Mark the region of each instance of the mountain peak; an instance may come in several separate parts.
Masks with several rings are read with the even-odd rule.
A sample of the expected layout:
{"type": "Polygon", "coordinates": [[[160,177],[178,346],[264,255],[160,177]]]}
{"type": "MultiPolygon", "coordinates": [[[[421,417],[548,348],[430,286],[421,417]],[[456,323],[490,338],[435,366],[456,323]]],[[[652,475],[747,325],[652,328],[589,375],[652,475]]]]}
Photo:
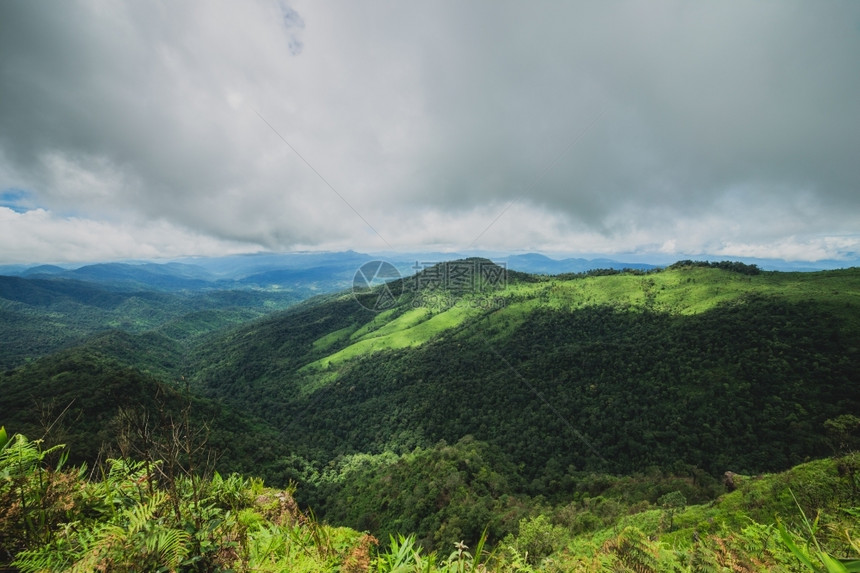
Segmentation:
{"type": "Polygon", "coordinates": [[[404,280],[406,288],[411,288],[416,291],[429,290],[436,290],[462,294],[474,293],[503,288],[507,283],[507,268],[488,259],[481,257],[470,257],[436,263],[422,268],[414,275],[404,280]]]}

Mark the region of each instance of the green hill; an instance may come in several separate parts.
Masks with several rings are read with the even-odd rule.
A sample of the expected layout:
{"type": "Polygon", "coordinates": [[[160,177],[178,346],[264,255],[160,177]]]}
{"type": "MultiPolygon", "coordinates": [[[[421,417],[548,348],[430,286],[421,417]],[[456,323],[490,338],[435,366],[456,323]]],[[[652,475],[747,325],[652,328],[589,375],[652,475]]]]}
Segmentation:
{"type": "MultiPolygon", "coordinates": [[[[176,432],[180,432],[206,451],[207,463],[222,471],[255,470],[255,475],[281,481],[283,476],[269,472],[281,460],[288,458],[289,453],[280,443],[278,433],[264,422],[250,414],[236,411],[226,404],[187,394],[180,383],[167,384],[145,371],[149,354],[155,349],[154,336],[133,337],[120,332],[94,339],[89,346],[69,349],[0,375],[0,408],[4,425],[11,431],[42,439],[49,445],[74,442],[71,461],[77,463],[103,461],[106,456],[129,455],[136,457],[151,451],[159,458],[170,449],[176,432]],[[122,358],[137,361],[138,367],[130,367],[122,363],[122,358]],[[259,465],[265,459],[265,467],[259,465]]],[[[165,372],[166,366],[153,363],[147,370],[165,372]]]]}
{"type": "Polygon", "coordinates": [[[289,306],[300,300],[300,296],[293,292],[253,290],[205,290],[197,292],[171,293],[152,290],[124,289],[114,285],[57,278],[43,279],[0,276],[0,354],[0,369],[12,368],[28,361],[80,343],[91,336],[114,329],[137,334],[158,329],[178,342],[228,326],[239,324],[289,306]]]}
{"type": "Polygon", "coordinates": [[[500,447],[542,491],[567,467],[626,473],[651,466],[692,465],[716,474],[730,469],[750,472],[779,470],[830,451],[823,429],[825,420],[860,409],[860,270],[745,274],[722,269],[684,266],[659,272],[540,278],[512,273],[505,288],[482,293],[418,292],[408,290],[395,307],[376,314],[361,307],[348,295],[321,300],[236,330],[199,348],[188,364],[201,366],[188,374],[199,391],[243,408],[252,405],[281,428],[293,447],[321,463],[343,454],[407,449],[471,435],[500,447]]]}
{"type": "MultiPolygon", "coordinates": [[[[486,260],[470,259],[426,269],[421,274],[367,292],[320,296],[271,315],[272,306],[252,292],[209,293],[196,306],[186,301],[171,311],[157,305],[156,319],[142,310],[138,328],[84,333],[62,352],[10,369],[0,377],[0,407],[6,426],[36,437],[68,405],[57,428],[78,445],[79,459],[97,460],[100,447],[118,447],[114,429],[119,409],[179,420],[190,405],[197,426],[206,421],[211,429],[209,443],[222,453],[219,467],[264,476],[274,484],[301,483],[295,498],[334,522],[380,534],[411,531],[423,547],[443,548],[458,538],[474,544],[487,524],[493,544],[522,529],[520,521],[610,489],[612,481],[636,475],[638,492],[624,499],[657,504],[658,498],[678,490],[691,503],[713,499],[724,471],[748,475],[781,471],[856,443],[860,392],[860,269],[804,273],[763,272],[739,263],[680,263],[661,271],[601,271],[549,277],[507,272],[486,260]],[[481,270],[470,278],[462,270],[481,270]]],[[[49,300],[38,310],[30,298],[28,312],[54,311],[74,330],[79,313],[60,314],[49,300]]],[[[587,531],[606,522],[596,508],[587,531]]]]}

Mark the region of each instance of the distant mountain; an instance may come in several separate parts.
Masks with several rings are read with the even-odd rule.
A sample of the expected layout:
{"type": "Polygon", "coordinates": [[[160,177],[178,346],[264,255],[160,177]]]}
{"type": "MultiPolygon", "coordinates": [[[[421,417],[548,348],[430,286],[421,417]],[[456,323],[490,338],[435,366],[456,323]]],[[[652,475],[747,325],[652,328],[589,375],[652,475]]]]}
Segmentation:
{"type": "Polygon", "coordinates": [[[607,259],[592,259],[570,258],[559,260],[553,259],[541,254],[532,253],[520,255],[512,255],[506,258],[494,259],[498,262],[505,262],[510,269],[529,273],[553,275],[565,273],[579,273],[597,269],[612,269],[616,270],[631,269],[644,270],[660,268],[656,265],[640,263],[628,263],[607,259]]]}
{"type": "Polygon", "coordinates": [[[215,258],[191,259],[187,262],[149,263],[100,263],[68,269],[51,265],[41,265],[30,268],[16,268],[10,274],[29,278],[78,280],[126,291],[133,290],[155,290],[173,292],[257,288],[287,288],[295,291],[299,298],[349,288],[356,271],[366,262],[371,261],[374,257],[349,251],[344,253],[310,253],[243,255],[215,258]]]}
{"type": "MultiPolygon", "coordinates": [[[[308,281],[307,295],[334,291],[349,288],[357,270],[365,263],[376,260],[390,262],[405,277],[440,262],[474,256],[487,258],[514,270],[530,273],[552,275],[567,273],[580,273],[598,269],[628,269],[647,270],[666,266],[655,261],[667,258],[663,255],[645,263],[641,255],[636,262],[608,258],[555,258],[539,253],[512,254],[502,253],[386,252],[373,254],[345,251],[331,252],[261,253],[218,257],[193,257],[165,263],[147,262],[100,263],[69,268],[56,265],[12,265],[0,266],[0,274],[38,278],[65,278],[89,281],[124,289],[151,289],[173,291],[237,288],[303,288],[308,281]]],[[[755,264],[764,270],[795,271],[813,271],[860,266],[860,261],[840,261],[794,262],[775,259],[741,258],[741,262],[755,264]]],[[[717,262],[725,260],[725,256],[699,255],[684,258],[717,262]]]]}
{"type": "Polygon", "coordinates": [[[10,265],[0,265],[0,275],[12,276],[16,276],[24,272],[33,265],[13,264],[10,265]]]}
{"type": "Polygon", "coordinates": [[[34,278],[37,278],[41,276],[51,276],[60,275],[68,271],[66,268],[54,265],[40,265],[28,268],[19,273],[22,276],[34,278]]]}
{"type": "Polygon", "coordinates": [[[37,279],[67,279],[88,282],[123,290],[164,290],[171,291],[213,288],[216,278],[202,267],[173,262],[167,263],[101,263],[69,268],[52,265],[41,265],[20,269],[16,272],[8,272],[6,275],[37,279]]]}
{"type": "Polygon", "coordinates": [[[162,290],[196,290],[211,287],[215,277],[200,267],[178,263],[166,263],[162,264],[150,263],[139,264],[117,263],[104,263],[81,267],[73,270],[67,271],[60,276],[96,282],[126,288],[152,288],[162,290]]]}
{"type": "Polygon", "coordinates": [[[294,269],[282,269],[265,271],[253,274],[237,281],[240,285],[254,285],[262,288],[273,287],[287,287],[316,289],[320,292],[329,292],[350,289],[356,270],[351,264],[346,266],[328,266],[294,269]]]}
{"type": "Polygon", "coordinates": [[[104,309],[114,308],[123,302],[127,297],[117,293],[107,290],[103,287],[82,281],[62,279],[28,278],[5,276],[0,276],[0,299],[17,302],[36,307],[49,307],[60,304],[67,303],[86,305],[104,309]]]}
{"type": "Polygon", "coordinates": [[[216,257],[193,258],[185,259],[184,262],[198,266],[218,277],[223,279],[240,280],[248,277],[273,271],[288,270],[306,270],[324,268],[352,269],[354,271],[367,261],[374,260],[373,256],[352,251],[345,252],[265,253],[216,257]]]}

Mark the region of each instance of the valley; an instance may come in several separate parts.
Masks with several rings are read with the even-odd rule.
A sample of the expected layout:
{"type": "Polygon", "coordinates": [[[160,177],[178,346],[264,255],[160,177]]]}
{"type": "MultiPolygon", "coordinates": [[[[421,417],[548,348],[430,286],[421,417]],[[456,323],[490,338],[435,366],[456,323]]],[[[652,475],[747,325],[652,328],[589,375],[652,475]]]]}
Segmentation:
{"type": "MultiPolygon", "coordinates": [[[[234,472],[263,478],[268,486],[291,489],[295,501],[323,523],[365,531],[382,541],[409,533],[416,548],[443,553],[460,540],[520,552],[524,567],[547,567],[546,560],[611,554],[610,545],[639,534],[714,552],[712,537],[726,540],[743,513],[766,525],[769,519],[760,508],[777,508],[784,521],[800,524],[781,484],[800,495],[826,487],[800,503],[809,514],[821,509],[841,528],[840,509],[858,506],[856,456],[860,435],[860,269],[809,272],[766,272],[748,264],[681,261],[666,268],[595,269],[551,275],[528,274],[474,258],[426,266],[417,274],[358,293],[343,289],[347,265],[365,260],[351,255],[334,274],[330,262],[302,273],[316,276],[313,289],[293,272],[253,269],[248,276],[280,277],[280,287],[188,268],[112,268],[97,281],[46,268],[34,276],[0,277],[3,347],[0,380],[0,422],[10,432],[43,439],[42,445],[69,444],[69,463],[97,466],[109,458],[157,459],[198,467],[204,476],[234,472]],[[767,489],[746,478],[742,502],[722,484],[726,472],[743,476],[766,475],[767,489]],[[481,267],[497,278],[456,284],[437,279],[481,267]],[[381,309],[376,303],[387,288],[397,295],[381,309]],[[685,501],[672,511],[670,498],[685,501]],[[169,444],[186,443],[184,454],[169,444]]],[[[648,552],[669,559],[656,544],[648,552]]]]}

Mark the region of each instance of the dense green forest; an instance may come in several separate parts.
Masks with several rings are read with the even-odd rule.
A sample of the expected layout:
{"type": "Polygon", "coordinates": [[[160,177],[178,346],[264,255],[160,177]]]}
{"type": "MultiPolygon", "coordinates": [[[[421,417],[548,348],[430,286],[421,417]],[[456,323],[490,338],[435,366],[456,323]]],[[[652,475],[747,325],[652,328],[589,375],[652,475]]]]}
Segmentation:
{"type": "Polygon", "coordinates": [[[0,368],[7,369],[58,350],[79,344],[96,334],[113,331],[120,331],[138,334],[160,332],[172,338],[177,344],[229,325],[237,325],[268,314],[274,310],[287,308],[303,298],[295,292],[252,290],[209,290],[177,293],[154,290],[128,290],[103,284],[64,279],[34,279],[0,276],[0,335],[4,341],[0,349],[0,368]]]}
{"type": "MultiPolygon", "coordinates": [[[[647,573],[661,571],[860,571],[860,461],[857,454],[811,462],[775,475],[732,476],[731,491],[706,504],[694,503],[684,493],[692,487],[654,474],[621,478],[602,475],[583,476],[576,496],[566,503],[521,505],[509,500],[509,519],[518,519],[516,531],[490,545],[487,526],[473,546],[460,540],[439,551],[424,551],[413,536],[391,535],[383,542],[369,533],[323,523],[310,511],[303,511],[296,502],[294,484],[283,489],[266,487],[262,480],[232,474],[225,476],[194,464],[194,452],[167,459],[110,458],[97,467],[66,465],[68,450],[8,433],[0,426],[0,560],[23,572],[68,571],[168,571],[441,572],[631,571],[647,573]],[[658,490],[683,486],[656,497],[658,490]]],[[[395,477],[428,488],[440,488],[440,469],[449,471],[444,488],[452,488],[452,477],[471,472],[461,466],[482,462],[480,445],[469,441],[454,448],[442,447],[408,461],[395,477]],[[435,464],[436,471],[409,472],[411,461],[435,464]]],[[[458,488],[447,504],[455,515],[477,510],[458,488]]],[[[373,505],[373,491],[358,491],[357,505],[373,505]]],[[[499,476],[475,476],[471,479],[491,485],[499,476]]],[[[354,460],[354,471],[362,473],[363,460],[354,460]]]]}
{"type": "MultiPolygon", "coordinates": [[[[159,483],[173,507],[173,520],[184,498],[172,486],[192,473],[210,488],[217,474],[243,473],[285,490],[296,505],[293,528],[308,529],[294,550],[327,558],[326,567],[341,567],[352,550],[362,564],[386,571],[401,551],[414,562],[429,558],[438,570],[462,570],[494,558],[494,570],[573,570],[624,563],[626,551],[642,551],[662,563],[677,562],[677,570],[696,570],[694,559],[708,559],[736,570],[758,570],[752,545],[760,544],[768,567],[801,563],[785,539],[823,539],[826,553],[851,556],[853,539],[835,531],[856,531],[858,482],[856,452],[860,436],[860,269],[799,273],[764,272],[747,264],[682,261],[664,270],[605,270],[548,277],[507,271],[485,260],[472,259],[435,267],[369,292],[330,294],[299,302],[294,294],[262,289],[223,291],[133,291],[59,279],[13,279],[0,284],[5,343],[0,381],[0,421],[9,431],[29,436],[38,451],[69,443],[67,463],[91,468],[74,475],[96,489],[99,475],[117,464],[150,463],[182,470],[160,474],[159,483]],[[438,277],[463,269],[480,268],[489,273],[467,283],[442,282],[438,277]],[[321,530],[345,535],[339,549],[319,548],[321,530]],[[822,525],[807,531],[802,518],[822,510],[822,525]],[[486,551],[483,561],[473,554],[479,542],[486,551]],[[775,513],[788,528],[777,532],[775,513]],[[460,541],[471,547],[468,564],[460,541]]],[[[264,529],[274,536],[269,514],[250,502],[240,508],[215,504],[221,511],[256,512],[260,520],[223,535],[241,545],[264,529]]],[[[208,570],[201,563],[234,566],[211,555],[173,568],[208,570]]],[[[248,545],[229,558],[251,571],[248,545]]],[[[51,473],[53,453],[32,467],[51,473]]],[[[180,552],[186,560],[198,550],[199,534],[196,540],[180,552]]],[[[92,509],[83,509],[80,519],[96,527],[92,509]]],[[[132,510],[130,500],[110,518],[132,510]]],[[[23,546],[6,549],[9,561],[23,546]]]]}

